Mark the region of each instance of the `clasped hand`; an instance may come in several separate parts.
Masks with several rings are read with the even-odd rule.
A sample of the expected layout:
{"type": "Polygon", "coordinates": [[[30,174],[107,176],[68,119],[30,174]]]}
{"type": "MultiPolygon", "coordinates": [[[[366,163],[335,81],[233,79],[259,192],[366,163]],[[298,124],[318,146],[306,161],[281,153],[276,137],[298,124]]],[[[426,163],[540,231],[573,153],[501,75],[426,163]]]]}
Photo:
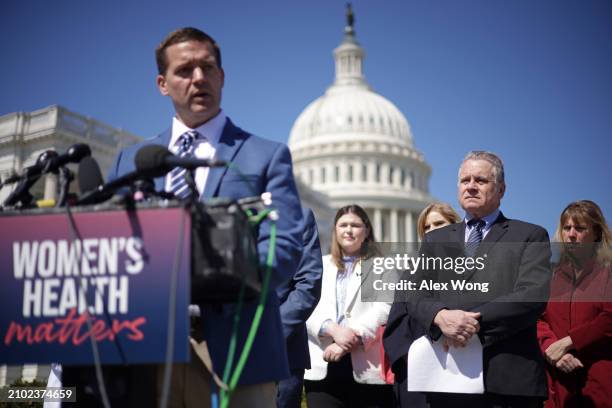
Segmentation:
{"type": "Polygon", "coordinates": [[[328,329],[329,334],[333,339],[335,344],[347,352],[352,350],[356,346],[360,343],[359,335],[351,328],[332,323],[328,329]]]}
{"type": "Polygon", "coordinates": [[[331,343],[324,351],[323,356],[324,361],[329,362],[338,362],[344,355],[349,352],[345,350],[335,343],[331,343]]]}
{"type": "Polygon", "coordinates": [[[554,365],[573,347],[573,343],[570,336],[565,337],[560,339],[551,344],[545,351],[545,357],[548,362],[552,365],[554,365]]]}
{"type": "Polygon", "coordinates": [[[358,335],[353,329],[333,323],[332,323],[328,329],[328,333],[332,338],[335,341],[325,349],[323,355],[324,361],[331,362],[338,362],[344,355],[348,353],[360,343],[360,340],[358,335]]]}
{"type": "Polygon", "coordinates": [[[584,367],[580,359],[567,352],[573,348],[573,343],[570,336],[565,337],[560,339],[551,344],[545,351],[545,357],[548,363],[554,366],[564,373],[569,373],[579,368],[583,368],[584,367]]]}
{"type": "Polygon", "coordinates": [[[472,336],[480,330],[479,320],[480,316],[480,312],[469,312],[461,310],[451,310],[443,309],[438,312],[434,319],[434,323],[440,328],[444,336],[444,347],[447,352],[449,347],[464,347],[472,336]]]}

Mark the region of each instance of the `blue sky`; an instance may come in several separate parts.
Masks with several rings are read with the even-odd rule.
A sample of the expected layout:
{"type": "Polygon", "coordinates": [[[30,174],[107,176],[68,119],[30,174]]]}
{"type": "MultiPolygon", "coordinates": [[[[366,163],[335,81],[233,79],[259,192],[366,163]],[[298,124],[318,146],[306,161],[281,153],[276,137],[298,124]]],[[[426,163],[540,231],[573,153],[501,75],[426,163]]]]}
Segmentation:
{"type": "MultiPolygon", "coordinates": [[[[600,204],[609,221],[612,214],[611,174],[612,102],[612,2],[605,0],[392,0],[354,0],[357,38],[366,51],[365,74],[372,88],[395,103],[411,123],[416,145],[433,169],[429,188],[436,198],[450,202],[456,207],[456,174],[460,160],[469,149],[484,149],[496,152],[505,160],[508,189],[501,206],[507,216],[538,223],[553,232],[560,212],[570,201],[589,198],[600,204]]],[[[151,136],[168,127],[173,110],[169,100],[160,96],[155,86],[154,48],[169,31],[182,26],[194,25],[210,33],[221,44],[226,78],[223,99],[224,110],[241,127],[265,137],[286,142],[294,120],[309,102],[321,95],[334,78],[332,51],[342,39],[346,2],[326,0],[300,1],[163,1],[4,0],[0,10],[1,89],[0,112],[32,111],[55,103],[141,136],[151,136]]]]}

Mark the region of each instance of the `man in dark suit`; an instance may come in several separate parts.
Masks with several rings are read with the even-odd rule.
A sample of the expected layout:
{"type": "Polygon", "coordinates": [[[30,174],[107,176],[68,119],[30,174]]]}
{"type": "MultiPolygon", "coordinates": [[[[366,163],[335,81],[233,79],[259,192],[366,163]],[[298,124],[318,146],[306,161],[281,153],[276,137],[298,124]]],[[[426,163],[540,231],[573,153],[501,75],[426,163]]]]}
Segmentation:
{"type": "Polygon", "coordinates": [[[485,394],[429,393],[426,401],[432,406],[523,407],[540,407],[547,394],[543,360],[538,348],[536,333],[536,323],[546,304],[550,274],[550,250],[547,232],[539,226],[507,218],[498,210],[505,191],[504,171],[501,159],[492,153],[478,151],[469,153],[463,161],[459,172],[458,199],[466,214],[464,222],[438,229],[426,235],[420,252],[427,258],[456,259],[470,257],[484,261],[484,268],[472,268],[462,273],[440,269],[416,271],[424,280],[431,279],[437,282],[446,282],[456,279],[472,283],[488,284],[486,293],[447,290],[427,291],[413,295],[407,293],[397,296],[390,313],[384,337],[385,349],[397,374],[399,401],[418,399],[406,389],[406,355],[412,341],[424,334],[432,339],[444,342],[445,347],[462,347],[476,334],[482,344],[485,394]]]}
{"type": "MultiPolygon", "coordinates": [[[[289,372],[276,288],[291,278],[297,268],[302,246],[302,213],[293,174],[290,153],[285,145],[255,136],[235,126],[220,108],[224,77],[219,46],[209,35],[195,28],[182,28],[168,35],[156,50],[158,70],[157,85],[161,94],[171,98],[175,112],[171,128],[155,137],[121,151],[109,175],[112,179],[133,170],[135,153],[145,144],[159,144],[177,154],[181,153],[189,134],[190,153],[199,158],[214,158],[234,163],[232,168],[198,168],[193,176],[201,201],[217,196],[235,199],[270,192],[278,214],[274,264],[268,296],[257,334],[236,390],[232,393],[231,406],[269,407],[275,404],[276,381],[287,377],[289,372]]],[[[220,307],[200,305],[202,318],[203,338],[207,343],[215,370],[224,370],[232,329],[235,304],[225,304],[220,307]]],[[[185,395],[171,396],[170,405],[206,407],[210,402],[209,389],[210,375],[192,381],[193,373],[180,380],[181,370],[173,370],[173,382],[177,379],[185,395]]],[[[242,350],[257,306],[256,299],[243,304],[238,327],[237,354],[242,350]]],[[[261,264],[265,266],[271,234],[271,222],[267,220],[259,226],[257,244],[261,264]]],[[[157,189],[178,192],[170,174],[154,180],[157,189]]]]}
{"type": "Polygon", "coordinates": [[[304,370],[310,367],[310,360],[306,327],[305,323],[320,300],[321,288],[321,280],[323,268],[321,250],[316,222],[312,210],[305,208],[303,210],[304,222],[302,255],[296,273],[287,283],[277,288],[277,292],[280,303],[281,320],[283,325],[283,331],[286,343],[290,370],[291,374],[289,378],[280,381],[278,385],[277,408],[299,408],[301,404],[301,398],[304,379],[304,370]]]}

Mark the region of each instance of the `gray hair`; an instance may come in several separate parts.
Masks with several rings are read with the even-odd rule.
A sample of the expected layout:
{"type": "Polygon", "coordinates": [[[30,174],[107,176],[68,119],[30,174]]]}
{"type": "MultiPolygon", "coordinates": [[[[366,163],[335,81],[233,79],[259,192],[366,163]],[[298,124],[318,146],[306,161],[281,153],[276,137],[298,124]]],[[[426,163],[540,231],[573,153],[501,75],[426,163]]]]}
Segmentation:
{"type": "MultiPolygon", "coordinates": [[[[496,184],[500,185],[505,183],[504,166],[502,161],[500,157],[495,154],[491,152],[485,151],[470,151],[464,158],[461,165],[469,160],[483,160],[489,162],[493,167],[493,173],[495,180],[496,184]]],[[[461,170],[459,169],[459,175],[461,170]]]]}

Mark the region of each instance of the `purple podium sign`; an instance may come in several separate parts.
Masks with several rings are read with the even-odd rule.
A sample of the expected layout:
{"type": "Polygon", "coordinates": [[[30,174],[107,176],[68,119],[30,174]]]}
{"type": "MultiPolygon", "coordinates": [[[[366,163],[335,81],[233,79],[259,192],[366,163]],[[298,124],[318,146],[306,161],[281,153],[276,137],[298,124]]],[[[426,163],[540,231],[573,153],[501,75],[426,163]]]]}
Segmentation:
{"type": "Polygon", "coordinates": [[[93,364],[92,339],[96,342],[102,364],[120,364],[158,363],[165,361],[170,308],[171,288],[175,288],[176,299],[174,318],[174,362],[188,361],[188,313],[190,278],[191,219],[188,211],[180,208],[148,208],[135,211],[111,210],[72,213],[74,225],[66,212],[18,214],[0,216],[0,364],[50,363],[55,362],[70,365],[93,364]],[[175,266],[177,255],[180,262],[175,266]]]}

